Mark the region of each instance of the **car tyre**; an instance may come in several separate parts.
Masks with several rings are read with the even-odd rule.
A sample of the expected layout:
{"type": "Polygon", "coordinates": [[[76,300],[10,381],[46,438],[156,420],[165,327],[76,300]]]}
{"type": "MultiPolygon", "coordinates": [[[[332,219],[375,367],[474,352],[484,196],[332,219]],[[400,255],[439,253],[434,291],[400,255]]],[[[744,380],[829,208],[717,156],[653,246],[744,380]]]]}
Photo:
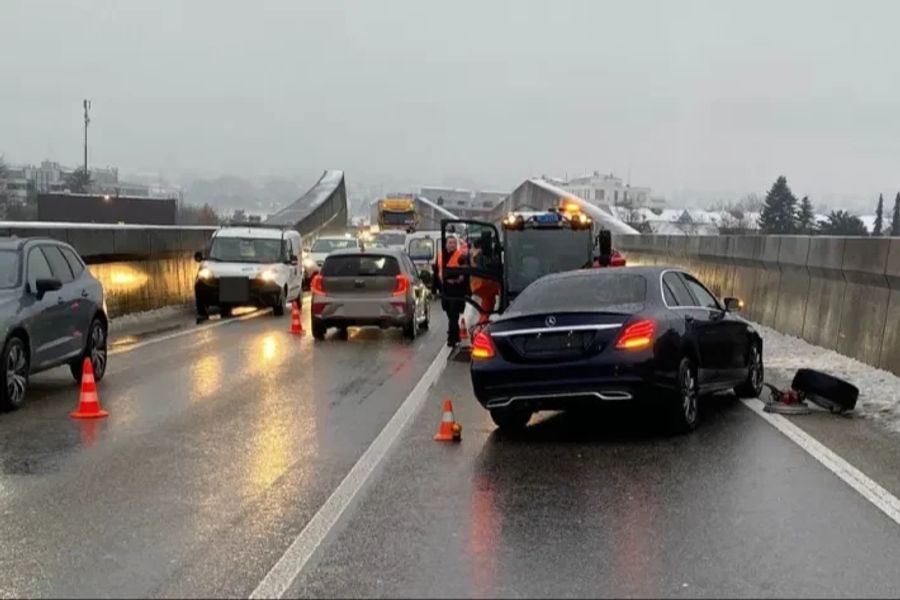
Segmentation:
{"type": "Polygon", "coordinates": [[[26,344],[20,337],[11,336],[3,347],[2,362],[0,369],[0,406],[5,412],[19,409],[25,402],[28,386],[29,362],[26,344]]]}
{"type": "Polygon", "coordinates": [[[755,343],[751,350],[747,379],[740,385],[734,388],[734,392],[738,398],[758,398],[763,391],[764,383],[764,367],[762,353],[760,347],[755,343]]]}
{"type": "Polygon", "coordinates": [[[496,408],[490,410],[490,414],[493,421],[502,432],[520,432],[525,429],[532,416],[532,412],[527,410],[504,408],[496,408]]]}
{"type": "Polygon", "coordinates": [[[403,327],[403,335],[407,340],[413,341],[416,339],[418,326],[417,325],[416,317],[412,316],[409,320],[403,327]]]}
{"type": "Polygon", "coordinates": [[[219,313],[221,318],[228,318],[232,317],[233,311],[233,307],[229,306],[219,306],[219,313]]]}
{"type": "Polygon", "coordinates": [[[685,356],[679,365],[678,374],[677,391],[669,409],[670,413],[670,424],[675,433],[687,433],[696,429],[699,422],[699,387],[697,379],[697,370],[693,361],[685,356]]]}
{"type": "Polygon", "coordinates": [[[76,361],[69,364],[70,371],[76,382],[80,382],[82,378],[83,364],[84,358],[90,358],[95,381],[100,382],[103,378],[107,369],[108,357],[107,341],[108,337],[107,329],[99,319],[94,319],[88,331],[88,337],[86,347],[83,355],[76,361]]]}
{"type": "Polygon", "coordinates": [[[426,302],[425,307],[425,315],[423,320],[419,326],[421,330],[426,331],[429,329],[430,323],[430,306],[428,302],[426,302]]]}
{"type": "Polygon", "coordinates": [[[283,316],[285,313],[285,302],[286,294],[282,291],[276,298],[272,308],[274,316],[279,317],[283,316]]]}
{"type": "Polygon", "coordinates": [[[205,320],[209,318],[209,310],[207,306],[198,301],[196,304],[196,312],[198,320],[205,320]]]}
{"type": "Polygon", "coordinates": [[[833,413],[841,413],[854,409],[860,392],[857,387],[841,379],[822,372],[810,369],[799,369],[793,379],[791,387],[795,390],[802,393],[805,398],[826,409],[833,413]]]}
{"type": "Polygon", "coordinates": [[[344,326],[338,328],[338,338],[345,341],[348,339],[349,335],[348,327],[344,326]]]}
{"type": "Polygon", "coordinates": [[[327,327],[321,321],[313,320],[311,324],[312,333],[313,339],[320,341],[324,340],[327,331],[327,327]]]}

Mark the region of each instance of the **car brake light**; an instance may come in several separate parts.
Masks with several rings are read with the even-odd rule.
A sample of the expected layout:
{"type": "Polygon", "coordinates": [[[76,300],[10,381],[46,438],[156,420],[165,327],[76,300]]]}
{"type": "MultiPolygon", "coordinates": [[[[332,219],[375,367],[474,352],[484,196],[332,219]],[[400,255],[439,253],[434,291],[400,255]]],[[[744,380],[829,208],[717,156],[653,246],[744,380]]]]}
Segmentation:
{"type": "Polygon", "coordinates": [[[324,277],[320,274],[316,274],[311,281],[310,286],[313,295],[326,295],[326,292],[324,288],[324,277]]]}
{"type": "Polygon", "coordinates": [[[477,333],[472,340],[471,349],[471,357],[474,359],[479,359],[481,360],[493,358],[495,355],[495,350],[493,342],[488,332],[482,330],[477,333]]]}
{"type": "Polygon", "coordinates": [[[630,350],[641,349],[648,347],[653,343],[656,330],[656,322],[647,318],[630,324],[622,331],[617,340],[615,346],[618,349],[630,350]]]}
{"type": "Polygon", "coordinates": [[[396,285],[392,295],[397,296],[405,295],[409,288],[409,279],[406,275],[400,274],[396,276],[396,285]]]}

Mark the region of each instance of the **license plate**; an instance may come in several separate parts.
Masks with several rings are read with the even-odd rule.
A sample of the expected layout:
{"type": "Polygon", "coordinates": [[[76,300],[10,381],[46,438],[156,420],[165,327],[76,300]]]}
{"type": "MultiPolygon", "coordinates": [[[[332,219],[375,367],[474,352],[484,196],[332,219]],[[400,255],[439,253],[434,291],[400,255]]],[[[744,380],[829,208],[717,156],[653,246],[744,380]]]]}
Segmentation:
{"type": "Polygon", "coordinates": [[[245,277],[224,277],[219,280],[219,301],[225,303],[245,303],[249,301],[249,279],[245,277]]]}

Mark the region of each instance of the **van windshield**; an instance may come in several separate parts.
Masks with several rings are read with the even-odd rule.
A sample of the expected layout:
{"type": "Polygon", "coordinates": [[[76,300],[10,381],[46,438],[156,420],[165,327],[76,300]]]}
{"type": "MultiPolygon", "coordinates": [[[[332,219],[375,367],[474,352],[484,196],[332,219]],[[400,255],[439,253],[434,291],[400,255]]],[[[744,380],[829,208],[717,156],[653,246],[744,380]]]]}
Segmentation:
{"type": "Polygon", "coordinates": [[[216,237],[212,243],[209,254],[209,260],[228,262],[266,263],[280,262],[284,257],[283,241],[279,239],[239,238],[235,237],[216,237]]]}

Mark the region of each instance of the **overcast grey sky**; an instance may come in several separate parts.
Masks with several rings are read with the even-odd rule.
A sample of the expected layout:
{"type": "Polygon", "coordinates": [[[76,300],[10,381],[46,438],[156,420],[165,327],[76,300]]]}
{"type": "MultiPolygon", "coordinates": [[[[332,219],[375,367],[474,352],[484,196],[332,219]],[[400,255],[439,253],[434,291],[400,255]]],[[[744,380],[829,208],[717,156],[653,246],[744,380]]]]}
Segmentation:
{"type": "Polygon", "coordinates": [[[756,1],[573,2],[380,0],[344,1],[119,0],[99,1],[0,0],[0,152],[11,162],[35,162],[45,157],[76,165],[80,158],[82,97],[93,99],[92,162],[141,169],[255,175],[316,173],[325,168],[343,168],[351,180],[400,179],[427,183],[462,177],[507,188],[531,175],[610,169],[673,196],[680,190],[739,192],[765,189],[778,174],[785,173],[795,191],[812,195],[894,193],[900,184],[900,2],[756,1]]]}

